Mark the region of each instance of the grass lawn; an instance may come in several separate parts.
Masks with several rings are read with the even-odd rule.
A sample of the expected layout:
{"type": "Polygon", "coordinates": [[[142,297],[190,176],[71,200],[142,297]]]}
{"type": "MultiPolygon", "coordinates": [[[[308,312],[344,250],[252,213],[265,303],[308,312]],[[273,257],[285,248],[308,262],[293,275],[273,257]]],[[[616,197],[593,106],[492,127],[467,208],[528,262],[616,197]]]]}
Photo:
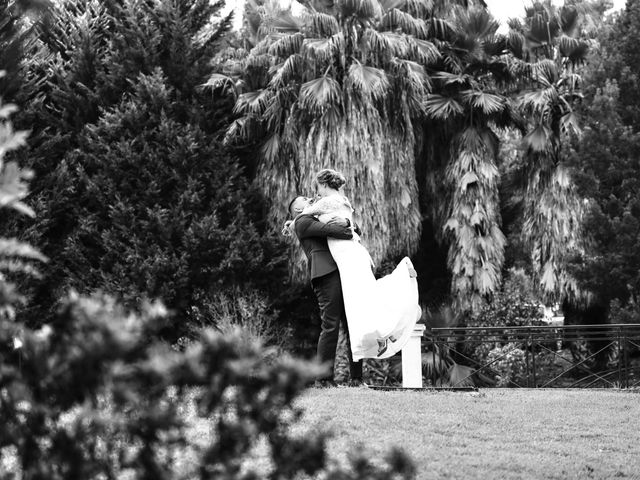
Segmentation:
{"type": "Polygon", "coordinates": [[[611,390],[523,390],[491,389],[478,392],[416,391],[381,391],[362,388],[310,389],[298,402],[306,410],[299,430],[328,429],[334,433],[328,446],[333,458],[346,459],[345,452],[361,443],[373,456],[380,457],[394,445],[403,447],[416,462],[419,479],[476,479],[528,478],[565,479],[640,478],[640,393],[611,390]]]}

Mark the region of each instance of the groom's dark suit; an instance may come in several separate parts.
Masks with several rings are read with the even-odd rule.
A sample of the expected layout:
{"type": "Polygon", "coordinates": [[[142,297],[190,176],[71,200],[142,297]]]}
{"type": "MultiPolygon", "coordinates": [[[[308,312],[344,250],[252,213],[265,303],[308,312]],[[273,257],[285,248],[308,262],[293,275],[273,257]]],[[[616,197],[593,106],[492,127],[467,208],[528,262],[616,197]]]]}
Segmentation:
{"type": "MultiPolygon", "coordinates": [[[[340,325],[342,325],[348,340],[348,334],[342,289],[338,267],[330,252],[327,241],[327,236],[339,239],[351,239],[353,235],[350,227],[333,224],[326,224],[319,221],[314,216],[301,214],[297,217],[295,223],[295,232],[307,257],[312,286],[317,297],[322,319],[321,330],[317,351],[319,361],[324,364],[334,364],[340,325]]],[[[362,376],[362,362],[353,362],[351,356],[350,342],[348,348],[351,378],[360,380],[362,376]]],[[[331,375],[322,380],[333,380],[333,371],[331,375]]]]}

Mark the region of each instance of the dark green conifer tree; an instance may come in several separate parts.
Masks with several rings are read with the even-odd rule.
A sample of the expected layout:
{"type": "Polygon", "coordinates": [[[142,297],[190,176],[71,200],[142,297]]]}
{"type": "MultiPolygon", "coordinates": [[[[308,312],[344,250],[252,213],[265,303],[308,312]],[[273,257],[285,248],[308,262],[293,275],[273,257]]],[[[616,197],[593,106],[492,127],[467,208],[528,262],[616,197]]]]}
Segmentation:
{"type": "MultiPolygon", "coordinates": [[[[205,310],[213,292],[228,287],[279,288],[279,247],[261,225],[263,199],[248,187],[243,171],[220,143],[221,132],[227,127],[232,108],[231,100],[214,96],[199,87],[210,72],[209,63],[230,25],[231,17],[219,17],[223,2],[212,4],[207,0],[122,1],[66,0],[56,4],[48,22],[39,29],[39,42],[26,61],[28,74],[38,82],[21,97],[25,109],[16,123],[32,128],[30,148],[21,161],[35,171],[31,203],[39,215],[32,223],[6,222],[6,228],[21,233],[51,259],[41,282],[32,289],[32,303],[26,314],[34,322],[47,320],[64,290],[71,288],[84,292],[99,290],[115,293],[131,305],[145,297],[161,297],[170,309],[193,316],[205,310]]],[[[184,329],[176,328],[171,333],[180,334],[184,329]]]]}

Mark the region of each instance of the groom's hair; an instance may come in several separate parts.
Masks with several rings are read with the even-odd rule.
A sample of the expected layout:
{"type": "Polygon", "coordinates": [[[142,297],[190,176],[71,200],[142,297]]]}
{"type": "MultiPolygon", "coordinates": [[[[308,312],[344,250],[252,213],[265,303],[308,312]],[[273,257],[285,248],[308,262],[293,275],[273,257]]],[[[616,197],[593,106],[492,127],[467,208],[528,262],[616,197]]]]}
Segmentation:
{"type": "Polygon", "coordinates": [[[300,195],[295,197],[294,197],[290,202],[288,206],[288,212],[290,217],[293,218],[295,217],[294,213],[293,208],[294,203],[300,198],[304,198],[304,197],[300,195]]]}

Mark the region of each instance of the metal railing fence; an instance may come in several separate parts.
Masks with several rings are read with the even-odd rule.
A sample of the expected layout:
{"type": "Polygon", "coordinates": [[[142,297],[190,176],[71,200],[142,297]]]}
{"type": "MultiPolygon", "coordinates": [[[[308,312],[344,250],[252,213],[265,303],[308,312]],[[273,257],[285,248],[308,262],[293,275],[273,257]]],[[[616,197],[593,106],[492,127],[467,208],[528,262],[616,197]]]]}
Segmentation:
{"type": "Polygon", "coordinates": [[[570,388],[631,388],[640,386],[640,334],[640,324],[604,324],[597,325],[524,326],[492,327],[434,328],[426,332],[427,352],[423,354],[423,362],[428,363],[427,378],[433,386],[444,385],[455,387],[474,385],[537,388],[559,387],[570,388]]]}

